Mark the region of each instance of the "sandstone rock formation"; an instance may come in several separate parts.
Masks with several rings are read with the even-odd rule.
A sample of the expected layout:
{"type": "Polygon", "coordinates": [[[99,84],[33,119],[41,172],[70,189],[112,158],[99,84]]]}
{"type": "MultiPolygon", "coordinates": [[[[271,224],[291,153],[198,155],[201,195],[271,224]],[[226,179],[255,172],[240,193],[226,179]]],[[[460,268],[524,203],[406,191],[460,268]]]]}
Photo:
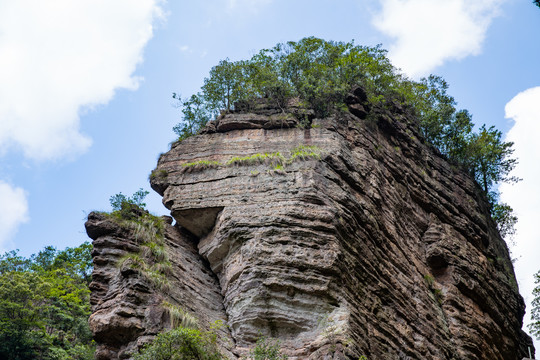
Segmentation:
{"type": "Polygon", "coordinates": [[[313,115],[295,106],[283,111],[261,106],[227,114],[210,124],[202,134],[172,145],[171,150],[161,156],[151,178],[152,187],[163,196],[163,202],[177,223],[166,227],[166,243],[172,266],[168,290],[153,290],[140,276],[115,265],[123,254],[139,251],[133,233],[98,214],[91,214],[86,225],[89,236],[94,239],[94,263],[91,325],[99,345],[98,359],[124,358],[159,331],[169,326],[161,305],[166,299],[196,316],[203,327],[220,319],[229,326],[219,332],[224,353],[233,360],[245,354],[261,334],[279,339],[284,352],[292,359],[436,359],[522,359],[533,342],[521,329],[524,308],[506,246],[489,215],[488,204],[476,182],[422,142],[411,117],[397,105],[392,111],[369,107],[360,89],[346,100],[350,109],[327,119],[312,119],[313,115]],[[297,124],[311,122],[306,130],[297,124]]]}

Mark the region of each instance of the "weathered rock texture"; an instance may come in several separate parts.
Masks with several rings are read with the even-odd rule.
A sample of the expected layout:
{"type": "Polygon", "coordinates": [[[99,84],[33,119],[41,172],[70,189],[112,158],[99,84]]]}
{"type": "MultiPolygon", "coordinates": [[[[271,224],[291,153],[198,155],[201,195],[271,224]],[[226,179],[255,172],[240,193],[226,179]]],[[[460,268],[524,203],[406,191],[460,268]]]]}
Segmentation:
{"type": "MultiPolygon", "coordinates": [[[[199,255],[195,240],[191,234],[170,224],[172,219],[165,216],[165,241],[169,259],[174,270],[170,276],[166,290],[158,290],[140,273],[127,264],[119,266],[120,259],[126,255],[138,253],[141,244],[133,230],[120,224],[110,217],[97,213],[91,213],[86,224],[87,233],[93,240],[93,254],[94,268],[90,285],[92,312],[89,323],[97,343],[96,360],[129,358],[131,354],[149,341],[162,330],[170,327],[170,318],[163,303],[180,304],[188,313],[196,314],[201,324],[208,329],[208,324],[217,320],[227,321],[217,279],[199,255]]],[[[226,328],[222,328],[219,333],[224,354],[232,355],[227,350],[231,348],[232,340],[226,328]]]]}
{"type": "Polygon", "coordinates": [[[289,114],[271,110],[226,114],[209,126],[204,134],[173,144],[171,150],[161,156],[152,177],[152,187],[161,194],[177,225],[167,228],[167,241],[174,263],[173,278],[178,287],[167,294],[152,292],[135,278],[124,277],[114,264],[120,254],[135,246],[129,236],[92,215],[86,226],[94,242],[95,264],[92,301],[94,308],[91,323],[104,358],[113,358],[126,349],[132,349],[166,324],[159,324],[158,297],[168,297],[200,318],[203,324],[222,318],[230,328],[221,332],[228,356],[235,358],[245,354],[261,333],[280,340],[283,351],[293,359],[415,359],[522,359],[532,345],[529,337],[521,331],[524,304],[518,290],[508,251],[489,215],[488,205],[474,179],[452,166],[434,150],[421,142],[411,119],[398,106],[392,111],[370,110],[360,93],[347,99],[351,110],[323,120],[315,118],[310,129],[295,126],[308,116],[297,109],[289,114]],[[276,156],[257,161],[256,156],[226,165],[231,158],[278,152],[289,160],[276,167],[276,156]],[[307,152],[320,153],[294,157],[292,151],[299,145],[313,146],[307,152]]]}

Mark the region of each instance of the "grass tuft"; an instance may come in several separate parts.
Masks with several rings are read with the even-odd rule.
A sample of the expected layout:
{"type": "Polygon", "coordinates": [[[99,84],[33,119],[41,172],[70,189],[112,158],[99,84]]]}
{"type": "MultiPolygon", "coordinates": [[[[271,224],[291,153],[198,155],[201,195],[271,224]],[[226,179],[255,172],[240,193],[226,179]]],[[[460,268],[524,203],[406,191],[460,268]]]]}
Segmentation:
{"type": "Polygon", "coordinates": [[[274,153],[257,153],[249,156],[243,157],[234,157],[230,159],[225,163],[229,166],[232,165],[245,166],[259,164],[267,164],[273,166],[280,164],[282,165],[286,160],[278,151],[274,153]]]}
{"type": "Polygon", "coordinates": [[[211,168],[216,168],[222,165],[217,161],[203,160],[198,160],[198,161],[181,164],[185,171],[200,171],[211,168]]]}
{"type": "MultiPolygon", "coordinates": [[[[323,151],[319,147],[311,145],[301,145],[290,150],[290,156],[288,159],[279,152],[267,153],[257,153],[246,156],[235,156],[223,163],[217,161],[203,160],[182,164],[183,168],[190,171],[201,171],[205,169],[221,167],[222,166],[248,166],[264,164],[271,167],[271,169],[280,173],[284,173],[284,167],[296,161],[319,160],[321,159],[323,151]]],[[[260,173],[251,171],[251,175],[255,176],[260,173]]]]}
{"type": "Polygon", "coordinates": [[[322,151],[319,147],[315,146],[301,145],[291,150],[291,155],[289,159],[288,158],[288,163],[291,163],[298,160],[298,161],[315,160],[320,160],[322,151]]]}
{"type": "Polygon", "coordinates": [[[188,328],[197,329],[199,328],[198,320],[192,315],[183,309],[168,302],[164,301],[162,304],[166,312],[169,316],[169,318],[172,328],[176,328],[180,326],[188,328]]]}

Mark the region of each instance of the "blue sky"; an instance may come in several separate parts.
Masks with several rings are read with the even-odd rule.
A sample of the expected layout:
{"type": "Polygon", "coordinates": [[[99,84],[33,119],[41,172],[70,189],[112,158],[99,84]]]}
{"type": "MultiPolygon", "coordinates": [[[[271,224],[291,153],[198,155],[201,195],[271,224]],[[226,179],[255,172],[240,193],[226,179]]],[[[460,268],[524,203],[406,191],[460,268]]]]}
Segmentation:
{"type": "MultiPolygon", "coordinates": [[[[141,187],[151,191],[147,179],[161,152],[165,152],[174,135],[171,129],[179,121],[179,111],[172,106],[172,91],[188,97],[200,87],[210,68],[223,58],[235,60],[248,58],[259,50],[283,42],[311,36],[372,46],[381,43],[397,66],[413,78],[434,73],[445,77],[459,106],[470,111],[476,124],[496,125],[513,141],[520,161],[516,173],[524,181],[514,186],[502,186],[503,200],[511,204],[521,219],[512,252],[517,259],[516,270],[522,294],[530,304],[533,285],[532,274],[540,269],[540,232],[536,223],[540,217],[539,162],[536,137],[540,130],[540,40],[540,10],[528,0],[229,0],[184,1],[71,0],[0,0],[0,251],[19,249],[22,255],[31,255],[49,244],[58,247],[75,246],[87,240],[83,225],[87,213],[93,210],[109,210],[109,196],[119,192],[130,195],[141,187]]],[[[151,192],[146,203],[155,214],[167,214],[158,195],[151,192]]]]}

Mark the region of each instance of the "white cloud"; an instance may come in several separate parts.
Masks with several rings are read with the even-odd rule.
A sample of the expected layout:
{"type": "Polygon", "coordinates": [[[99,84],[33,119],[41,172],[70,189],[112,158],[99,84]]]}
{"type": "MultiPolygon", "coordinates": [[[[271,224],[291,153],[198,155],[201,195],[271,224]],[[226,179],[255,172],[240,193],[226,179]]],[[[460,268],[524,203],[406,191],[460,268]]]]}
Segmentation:
{"type": "Polygon", "coordinates": [[[0,2],[0,154],[10,150],[21,150],[27,158],[39,160],[56,159],[84,152],[91,144],[91,140],[79,132],[79,115],[85,108],[110,101],[116,89],[122,88],[135,90],[140,80],[132,75],[138,63],[142,61],[143,49],[153,34],[153,22],[161,13],[158,0],[117,0],[113,1],[103,0],[18,0],[0,2]]]}
{"type": "Polygon", "coordinates": [[[23,189],[14,187],[0,180],[0,253],[4,252],[7,246],[6,245],[10,240],[20,225],[28,220],[28,209],[27,194],[23,189]]]}
{"type": "MultiPolygon", "coordinates": [[[[530,304],[532,300],[532,292],[534,285],[533,274],[540,270],[540,229],[537,224],[540,217],[540,190],[538,183],[540,176],[540,152],[538,146],[537,134],[540,134],[540,87],[534,87],[518,94],[507,104],[505,109],[507,118],[512,118],[515,122],[506,137],[506,141],[514,141],[514,155],[519,161],[514,174],[524,180],[514,185],[502,184],[500,188],[501,192],[501,199],[511,205],[519,219],[516,227],[517,231],[513,253],[518,259],[515,265],[520,291],[527,303],[527,309],[530,310],[530,304]]],[[[530,313],[528,312],[524,320],[525,324],[530,322],[530,313]]]]}
{"type": "Polygon", "coordinates": [[[394,65],[400,68],[410,76],[415,77],[429,74],[434,69],[445,61],[453,59],[458,60],[470,55],[476,55],[480,53],[482,44],[491,21],[498,13],[501,3],[506,0],[381,0],[382,10],[374,16],[373,24],[378,30],[396,40],[389,48],[389,55],[394,65]]]}

